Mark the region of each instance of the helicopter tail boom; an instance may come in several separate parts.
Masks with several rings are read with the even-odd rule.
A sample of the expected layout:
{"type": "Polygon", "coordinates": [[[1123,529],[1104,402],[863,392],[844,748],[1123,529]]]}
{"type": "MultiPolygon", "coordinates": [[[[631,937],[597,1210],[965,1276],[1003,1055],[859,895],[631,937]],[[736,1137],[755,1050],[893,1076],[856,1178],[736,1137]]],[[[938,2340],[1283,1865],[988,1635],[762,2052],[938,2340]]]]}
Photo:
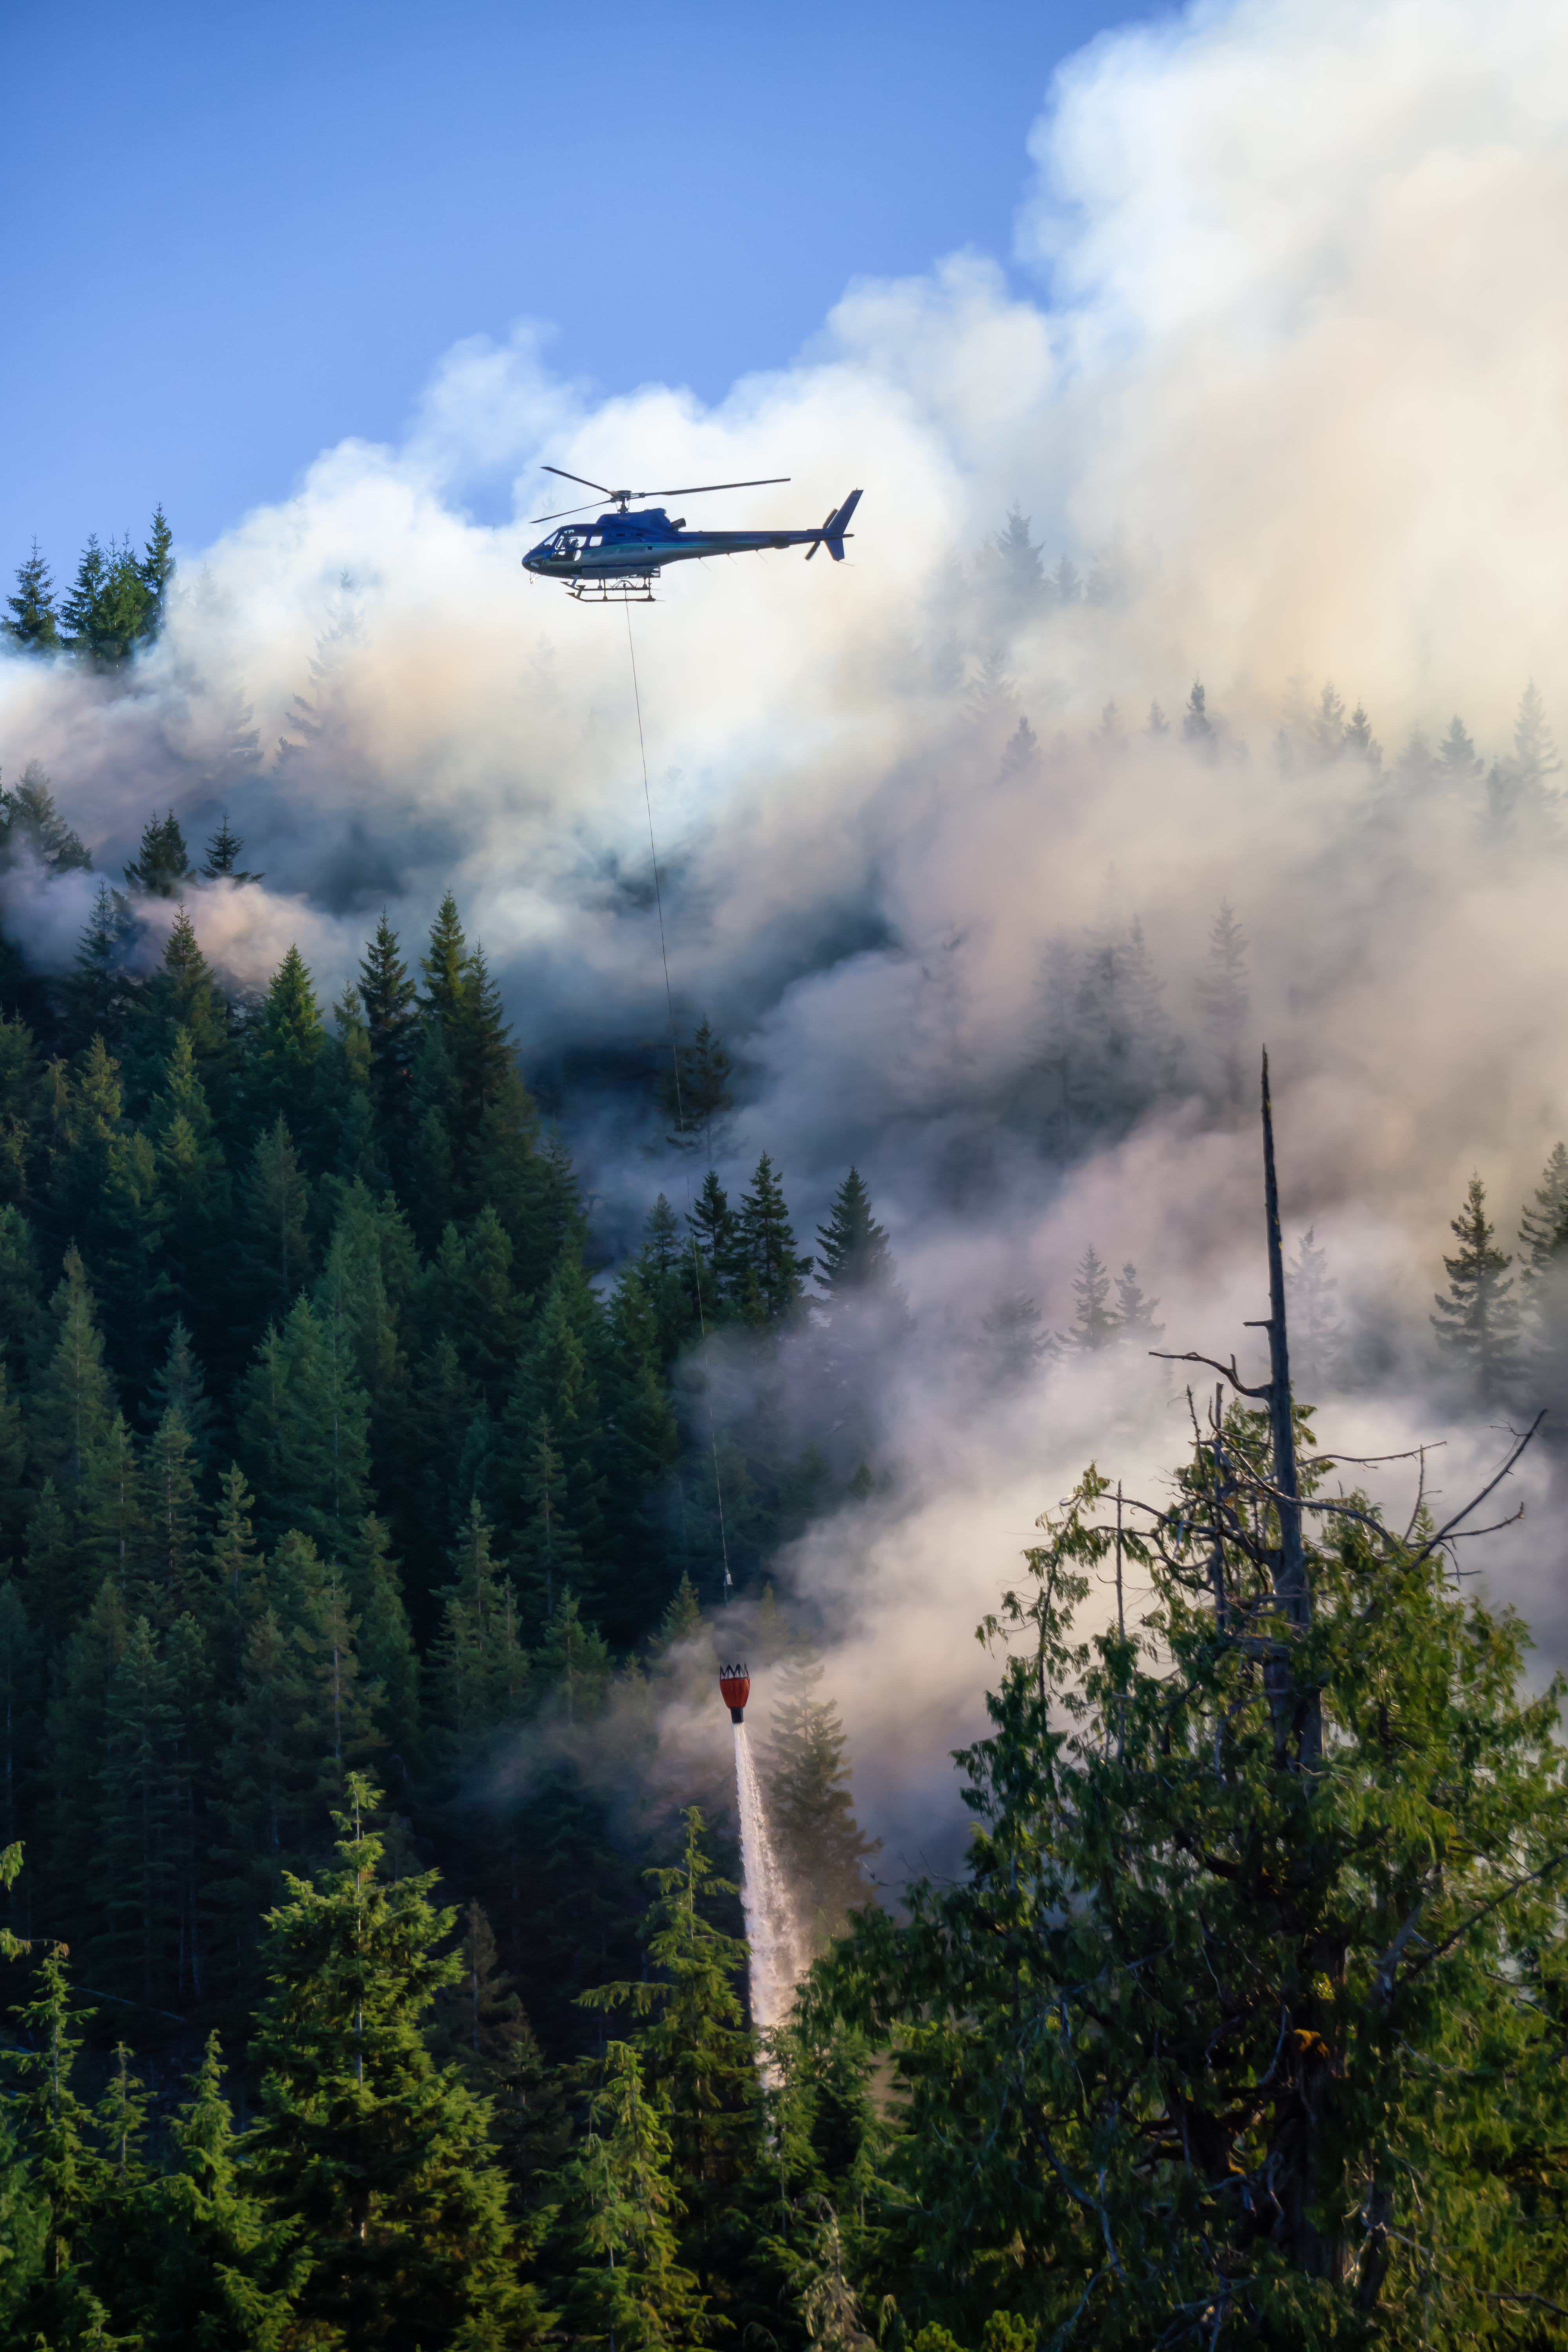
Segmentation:
{"type": "Polygon", "coordinates": [[[826,543],[832,560],[837,562],[845,561],[844,540],[847,527],[863,494],[861,489],[858,488],[851,492],[847,499],[827,517],[822,529],[821,539],[814,541],[805,560],[809,562],[820,544],[826,543]]]}

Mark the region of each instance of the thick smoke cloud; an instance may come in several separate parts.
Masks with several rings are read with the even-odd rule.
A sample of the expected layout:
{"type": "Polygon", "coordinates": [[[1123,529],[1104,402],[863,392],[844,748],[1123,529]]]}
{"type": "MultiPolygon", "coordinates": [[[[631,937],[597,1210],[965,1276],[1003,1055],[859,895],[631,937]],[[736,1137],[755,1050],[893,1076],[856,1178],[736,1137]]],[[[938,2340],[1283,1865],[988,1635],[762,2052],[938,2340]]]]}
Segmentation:
{"type": "MultiPolygon", "coordinates": [[[[37,758],[105,867],[128,856],[148,811],[172,804],[195,835],[227,809],[265,885],[204,893],[197,923],[213,960],[254,982],[294,938],[332,992],[382,904],[416,930],[448,885],[502,976],[528,1066],[578,1074],[566,1101],[608,1235],[624,1239],[668,1168],[642,1155],[649,1121],[591,1073],[659,1035],[665,1014],[625,621],[524,577],[551,463],[658,485],[789,469],[791,487],[724,502],[738,521],[808,521],[865,486],[850,565],[776,557],[676,571],[634,623],[674,982],[683,1017],[710,1011],[747,1069],[725,1170],[773,1151],[806,1225],[853,1158],[891,1229],[917,1330],[879,1348],[885,1494],[814,1532],[781,1569],[834,1633],[864,1806],[897,1856],[916,1860],[952,1809],[945,1746],[973,1732],[986,1664],[967,1638],[1030,1530],[1092,1451],[1146,1491],[1183,1443],[1181,1381],[1124,1356],[987,1387],[979,1320],[999,1292],[1028,1292],[1059,1328],[1083,1247],[1137,1265],[1174,1345],[1228,1349],[1262,1301],[1256,1139],[1190,993],[1222,898],[1252,940],[1246,1059],[1271,1045],[1291,1229],[1327,1244],[1367,1379],[1331,1418],[1366,1453],[1446,1433],[1450,1494],[1489,1444],[1433,1385],[1425,1315],[1448,1217],[1479,1164],[1506,1232],[1568,1112],[1560,846],[1550,811],[1486,789],[1529,678],[1563,721],[1568,552],[1561,418],[1568,355],[1568,26],[1537,5],[1250,0],[1098,40],[1062,72],[1035,132],[1018,248],[1040,291],[1018,296],[984,257],[950,258],[916,281],[854,286],[794,366],[744,381],[715,409],[662,385],[597,403],[552,371],[535,331],[448,353],[401,446],[343,444],[208,550],[184,549],[167,637],[127,680],[10,659],[0,667],[0,757],[10,778],[37,758]],[[1051,957],[1121,940],[1138,919],[1183,1050],[1076,1126],[1052,1034],[1051,957]],[[1063,602],[987,548],[1016,499],[1075,593],[1063,602]],[[1414,730],[1435,742],[1460,710],[1481,770],[1450,792],[1402,751],[1414,730]],[[1372,714],[1383,774],[1313,724],[1325,680],[1372,714]],[[1199,675],[1217,731],[1186,741],[1180,713],[1199,675]]],[[[13,879],[6,920],[60,962],[85,909],[80,880],[46,891],[13,879]]],[[[1528,1529],[1496,1556],[1554,1646],[1554,1553],[1528,1529]]]]}

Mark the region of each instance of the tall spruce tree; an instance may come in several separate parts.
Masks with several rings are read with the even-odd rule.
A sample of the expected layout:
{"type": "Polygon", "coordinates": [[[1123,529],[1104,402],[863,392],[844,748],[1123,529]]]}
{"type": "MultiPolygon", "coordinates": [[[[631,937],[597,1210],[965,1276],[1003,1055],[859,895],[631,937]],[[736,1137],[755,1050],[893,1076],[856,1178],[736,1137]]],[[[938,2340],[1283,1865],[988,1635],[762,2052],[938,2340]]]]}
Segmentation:
{"type": "Polygon", "coordinates": [[[11,617],[3,624],[5,634],[26,651],[41,654],[54,652],[59,645],[58,618],[56,608],[51,571],[34,539],[29,555],[16,570],[16,592],[5,600],[11,617]]]}
{"type": "Polygon", "coordinates": [[[196,880],[181,826],[171,807],[161,819],[154,814],[144,823],[137,857],[126,865],[122,871],[127,883],[149,897],[168,899],[177,898],[184,886],[196,880]]]}
{"type": "Polygon", "coordinates": [[[808,1946],[821,1949],[846,1927],[849,1912],[872,1897],[865,1865],[880,1850],[881,1841],[864,1838],[854,1819],[847,1738],[836,1702],[820,1694],[825,1670],[809,1643],[797,1643],[784,1663],[763,1754],[769,1819],[808,1946]]]}
{"type": "Polygon", "coordinates": [[[1520,1315],[1509,1270],[1513,1259],[1494,1247],[1494,1229],[1487,1215],[1485,1187],[1478,1173],[1470,1178],[1463,1208],[1450,1226],[1459,1245],[1455,1256],[1443,1256],[1449,1288],[1435,1297],[1436,1313],[1430,1318],[1442,1351],[1468,1373],[1483,1403],[1495,1402],[1510,1384],[1517,1370],[1520,1315]]]}
{"type": "Polygon", "coordinates": [[[813,1263],[810,1255],[797,1255],[782,1183],[768,1153],[760,1159],[750,1192],[742,1196],[736,1229],[737,1302],[742,1318],[756,1329],[779,1325],[790,1319],[802,1299],[813,1263]]]}
{"type": "Polygon", "coordinates": [[[302,2322],[334,2330],[348,2352],[418,2343],[428,2352],[487,2344],[529,2346],[544,2333],[537,2294],[518,2277],[520,2248],[508,2212],[507,2184],[490,2152],[489,2111],[453,2068],[437,2069],[424,2042],[424,2025],[434,1997],[459,1972],[456,1955],[441,1956],[457,1915],[433,1906],[437,1873],[385,1878],[383,1839],[369,1827],[381,1792],[354,1773],[339,1816],[338,1863],[312,1885],[291,1879],[287,1900],[268,1918],[268,1991],[258,2013],[256,2054],[264,2073],[260,2112],[247,2145],[245,2178],[267,2196],[274,2211],[300,2224],[314,2258],[299,2305],[302,2322]]]}
{"type": "Polygon", "coordinates": [[[611,2042],[605,2050],[602,2086],[589,2098],[586,2131],[555,2182],[560,2201],[555,2225],[566,2282],[566,2320],[574,2340],[607,2341],[626,2352],[667,2352],[708,2342],[716,2331],[697,2279],[680,2262],[678,2229],[685,2210],[671,2179],[672,2142],[664,2114],[645,2088],[637,2052],[626,2042],[611,2042]]]}
{"type": "Polygon", "coordinates": [[[1218,1063],[1225,1095],[1229,1101],[1239,1102],[1241,1092],[1241,1045],[1250,1000],[1247,956],[1247,941],[1228,901],[1223,901],[1212,927],[1206,971],[1194,982],[1193,999],[1202,1015],[1218,1063]]]}

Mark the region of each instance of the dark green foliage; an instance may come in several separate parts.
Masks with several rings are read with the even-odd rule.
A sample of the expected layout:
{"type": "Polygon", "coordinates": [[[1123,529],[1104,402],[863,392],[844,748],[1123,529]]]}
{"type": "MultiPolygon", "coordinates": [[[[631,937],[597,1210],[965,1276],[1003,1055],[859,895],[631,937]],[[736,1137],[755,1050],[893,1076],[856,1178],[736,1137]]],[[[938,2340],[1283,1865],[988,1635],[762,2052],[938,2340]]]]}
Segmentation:
{"type": "Polygon", "coordinates": [[[243,839],[232,831],[226,810],[221,818],[219,829],[207,842],[205,860],[200,872],[203,879],[227,879],[237,883],[259,882],[265,878],[263,875],[241,870],[237,863],[244,847],[243,839]]]}
{"type": "Polygon", "coordinates": [[[1072,1344],[1084,1351],[1097,1352],[1110,1344],[1116,1336],[1116,1318],[1109,1305],[1111,1288],[1111,1276],[1091,1244],[1085,1252],[1071,1283],[1076,1302],[1070,1335],[1072,1344]]]}
{"type": "Polygon", "coordinates": [[[797,1255],[782,1185],[769,1155],[763,1154],[757,1166],[751,1191],[743,1195],[735,1231],[733,1298],[742,1318],[753,1328],[780,1324],[789,1318],[802,1298],[813,1262],[811,1255],[797,1255]]]}
{"type": "Polygon", "coordinates": [[[1360,1496],[1313,1516],[1305,1627],[1291,1636],[1268,1499],[1278,1487],[1263,1416],[1235,1408],[1202,1439],[1170,1510],[1119,1529],[1093,1471],[1027,1556],[1028,1579],[983,1631],[1013,1645],[990,1706],[992,1731],[962,1758],[976,1828],[963,1880],[913,1888],[907,1925],[868,1912],[817,1983],[810,2022],[839,2013],[894,2045],[910,2110],[892,2168],[910,2203],[889,2275],[904,2310],[934,2310],[970,2341],[999,2304],[1056,2343],[1135,2347],[1227,2335],[1276,2347],[1559,2340],[1514,2331],[1510,2315],[1552,2301],[1566,2253],[1559,1990],[1565,1955],[1558,1883],[1568,1844],[1557,1684],[1537,1696],[1525,1688],[1523,1630],[1453,1586],[1441,1549],[1394,1534],[1360,1496]],[[1120,1541],[1149,1596],[1137,1630],[1079,1636],[1073,1617],[1120,1541]]]}
{"type": "Polygon", "coordinates": [[[722,1134],[724,1116],[732,1107],[731,1063],[721,1039],[705,1016],[698,1026],[691,1044],[674,1046],[667,1064],[662,1058],[658,1070],[658,1094],[661,1113],[669,1130],[669,1140],[680,1148],[713,1157],[715,1133],[722,1134]]]}
{"type": "Polygon", "coordinates": [[[380,1793],[353,1774],[339,1817],[338,1864],[313,1885],[291,1879],[286,1902],[270,1916],[266,1956],[269,1988],[259,2010],[258,2055],[263,2069],[262,2108],[247,2146],[244,2178],[306,2233],[313,2260],[300,2302],[302,2319],[336,2328],[344,2347],[525,2345],[543,2331],[543,2315],[518,2275],[518,2246],[507,2211],[506,2184],[489,2147],[489,2112],[452,2067],[437,2068],[424,2041],[423,2025],[436,1995],[460,1973],[457,1958],[438,1956],[456,1915],[433,1907],[434,1873],[387,1879],[383,1871],[384,1840],[368,1827],[380,1793]]]}
{"type": "Polygon", "coordinates": [[[615,2041],[605,2048],[604,2085],[588,2101],[586,2130],[558,2181],[560,2206],[556,2227],[566,2283],[565,2318],[574,2338],[610,2342],[634,2352],[706,2344],[717,2331],[697,2277],[680,2265],[678,2231],[686,2210],[671,2179],[672,2143],[664,2111],[646,2092],[637,2050],[615,2041]]]}
{"type": "Polygon", "coordinates": [[[37,761],[28,761],[19,784],[12,790],[0,790],[0,867],[14,863],[23,855],[32,857],[47,873],[58,874],[72,870],[90,870],[91,859],[82,841],[57,810],[48,777],[37,761]]]}
{"type": "Polygon", "coordinates": [[[816,1258],[818,1280],[831,1298],[863,1290],[879,1290],[892,1286],[896,1271],[889,1252],[887,1232],[872,1216],[869,1194],[858,1171],[852,1166],[834,1198],[827,1224],[817,1229],[819,1246],[816,1258]]]}
{"type": "Polygon", "coordinates": [[[171,808],[161,820],[155,815],[146,821],[142,835],[138,856],[122,869],[126,882],[150,898],[176,898],[186,885],[197,879],[191,866],[182,829],[171,808]]]}
{"type": "Polygon", "coordinates": [[[1468,1373],[1483,1401],[1490,1403],[1506,1389],[1516,1370],[1520,1318],[1510,1269],[1512,1257],[1494,1248],[1494,1229],[1487,1215],[1485,1188],[1479,1175],[1471,1176],[1464,1206],[1450,1226],[1459,1245],[1457,1255],[1443,1258],[1448,1279],[1447,1293],[1436,1295],[1432,1322],[1439,1345],[1450,1360],[1468,1373]]]}
{"type": "Polygon", "coordinates": [[[42,654],[52,652],[59,646],[58,618],[56,608],[51,571],[34,541],[29,557],[16,569],[16,592],[5,600],[11,617],[3,624],[5,633],[26,651],[42,654]]]}

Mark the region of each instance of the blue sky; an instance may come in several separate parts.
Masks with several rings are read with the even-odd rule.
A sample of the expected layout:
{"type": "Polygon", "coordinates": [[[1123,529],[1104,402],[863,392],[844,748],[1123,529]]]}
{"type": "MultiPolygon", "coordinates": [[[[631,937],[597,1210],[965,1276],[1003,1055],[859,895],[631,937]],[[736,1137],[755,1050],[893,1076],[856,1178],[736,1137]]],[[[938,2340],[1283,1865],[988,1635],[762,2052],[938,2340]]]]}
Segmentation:
{"type": "Polygon", "coordinates": [[[0,139],[7,185],[5,371],[0,371],[0,572],[7,577],[35,534],[61,578],[89,530],[140,533],[159,498],[185,544],[203,543],[256,503],[282,495],[314,455],[345,436],[395,437],[437,357],[461,336],[505,336],[520,318],[550,322],[549,364],[608,392],[658,379],[716,399],[740,373],[788,361],[854,276],[910,273],[963,246],[1005,258],[1026,166],[1024,141],[1057,62],[1104,26],[1149,11],[1088,1],[795,1],[787,8],[689,0],[658,10],[607,0],[568,7],[452,0],[446,5],[108,6],[94,0],[70,10],[8,11],[0,38],[0,139]]]}

